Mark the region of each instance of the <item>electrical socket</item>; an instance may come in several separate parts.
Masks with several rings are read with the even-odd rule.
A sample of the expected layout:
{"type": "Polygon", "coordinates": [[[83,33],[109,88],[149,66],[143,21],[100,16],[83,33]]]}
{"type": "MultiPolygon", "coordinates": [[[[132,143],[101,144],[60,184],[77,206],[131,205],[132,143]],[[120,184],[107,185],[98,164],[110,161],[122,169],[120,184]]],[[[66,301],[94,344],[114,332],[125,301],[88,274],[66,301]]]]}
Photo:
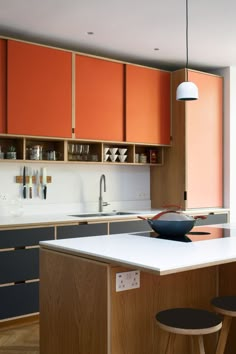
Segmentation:
{"type": "Polygon", "coordinates": [[[145,192],[138,192],[137,194],[137,198],[140,199],[146,199],[147,197],[147,193],[145,192]]]}
{"type": "Polygon", "coordinates": [[[135,270],[135,271],[124,272],[120,273],[116,273],[116,292],[118,292],[132,289],[139,288],[140,286],[140,272],[139,270],[135,270]]]}
{"type": "Polygon", "coordinates": [[[8,194],[0,192],[0,201],[8,201],[8,194]]]}

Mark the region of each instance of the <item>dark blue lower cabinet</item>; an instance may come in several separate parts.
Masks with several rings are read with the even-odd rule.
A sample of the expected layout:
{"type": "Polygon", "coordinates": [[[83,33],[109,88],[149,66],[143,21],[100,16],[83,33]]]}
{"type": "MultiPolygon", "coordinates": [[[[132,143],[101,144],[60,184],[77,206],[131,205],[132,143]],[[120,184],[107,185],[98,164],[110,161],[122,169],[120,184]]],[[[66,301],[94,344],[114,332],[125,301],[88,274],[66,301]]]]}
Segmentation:
{"type": "Polygon", "coordinates": [[[58,226],[57,229],[57,239],[75,238],[80,237],[96,236],[103,235],[107,235],[107,230],[108,228],[107,223],[96,223],[94,224],[90,224],[72,225],[66,226],[68,225],[62,226],[58,226]]]}
{"type": "Polygon", "coordinates": [[[146,231],[150,231],[152,230],[147,221],[138,220],[136,221],[131,221],[111,222],[110,225],[110,234],[129,233],[146,231]]]}
{"type": "Polygon", "coordinates": [[[7,230],[0,230],[0,287],[0,320],[32,314],[39,312],[39,242],[45,240],[53,240],[55,236],[55,227],[28,228],[7,230]]]}
{"type": "Polygon", "coordinates": [[[5,270],[0,272],[0,284],[23,281],[28,280],[35,279],[39,279],[39,248],[29,248],[31,249],[26,249],[9,251],[5,251],[0,253],[0,269],[5,270]]]}
{"type": "MultiPolygon", "coordinates": [[[[228,221],[228,214],[209,214],[206,219],[198,219],[195,224],[195,226],[206,225],[219,224],[223,223],[227,223],[228,221]]],[[[199,211],[199,215],[201,214],[199,211]]]]}
{"type": "Polygon", "coordinates": [[[33,313],[37,313],[39,310],[39,283],[37,280],[36,282],[15,284],[15,285],[0,287],[0,320],[15,317],[33,313]]]}

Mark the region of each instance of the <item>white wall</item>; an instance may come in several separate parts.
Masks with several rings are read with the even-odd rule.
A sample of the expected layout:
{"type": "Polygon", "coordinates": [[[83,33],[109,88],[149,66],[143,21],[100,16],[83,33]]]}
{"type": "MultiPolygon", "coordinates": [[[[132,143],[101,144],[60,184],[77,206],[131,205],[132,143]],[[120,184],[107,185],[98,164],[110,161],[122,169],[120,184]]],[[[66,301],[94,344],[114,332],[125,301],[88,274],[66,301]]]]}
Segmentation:
{"type": "Polygon", "coordinates": [[[146,166],[129,166],[89,164],[82,164],[78,165],[72,164],[44,164],[46,165],[31,163],[25,164],[25,166],[31,167],[34,171],[43,167],[47,167],[47,174],[52,176],[52,183],[48,185],[48,193],[46,201],[37,197],[34,189],[34,194],[33,199],[22,199],[22,185],[15,183],[15,176],[22,175],[23,166],[20,162],[12,163],[6,163],[2,162],[0,165],[0,194],[7,194],[7,202],[0,201],[0,213],[6,213],[10,212],[14,205],[14,201],[19,198],[24,210],[25,214],[60,212],[65,210],[88,211],[98,211],[99,186],[100,176],[105,173],[107,191],[103,194],[104,200],[111,204],[103,209],[108,210],[116,210],[120,208],[132,209],[145,208],[150,208],[150,167],[146,166]]]}

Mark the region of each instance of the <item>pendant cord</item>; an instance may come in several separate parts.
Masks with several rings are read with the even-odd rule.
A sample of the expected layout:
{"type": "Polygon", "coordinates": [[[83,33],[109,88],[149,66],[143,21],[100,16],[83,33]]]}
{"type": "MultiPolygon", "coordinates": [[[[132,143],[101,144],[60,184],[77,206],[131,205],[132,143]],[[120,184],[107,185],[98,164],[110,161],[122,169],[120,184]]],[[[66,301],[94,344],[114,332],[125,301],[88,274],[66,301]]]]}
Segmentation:
{"type": "Polygon", "coordinates": [[[187,82],[188,80],[188,0],[186,0],[186,64],[187,78],[187,82]]]}

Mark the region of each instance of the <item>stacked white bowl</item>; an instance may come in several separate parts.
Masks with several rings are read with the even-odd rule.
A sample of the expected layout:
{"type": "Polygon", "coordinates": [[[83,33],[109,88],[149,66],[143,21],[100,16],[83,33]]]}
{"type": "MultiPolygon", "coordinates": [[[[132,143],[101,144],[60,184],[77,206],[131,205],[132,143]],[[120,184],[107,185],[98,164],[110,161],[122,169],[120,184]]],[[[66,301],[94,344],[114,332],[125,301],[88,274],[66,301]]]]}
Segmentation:
{"type": "Polygon", "coordinates": [[[125,161],[127,158],[126,151],[127,153],[127,148],[120,148],[118,149],[119,153],[119,161],[121,162],[125,162],[125,161]]]}
{"type": "Polygon", "coordinates": [[[117,159],[118,155],[116,154],[118,150],[118,148],[115,147],[109,148],[110,153],[110,157],[109,155],[111,162],[115,162],[117,159]]]}
{"type": "Polygon", "coordinates": [[[109,154],[109,148],[106,148],[105,146],[104,151],[104,161],[107,161],[110,155],[109,154]]]}

